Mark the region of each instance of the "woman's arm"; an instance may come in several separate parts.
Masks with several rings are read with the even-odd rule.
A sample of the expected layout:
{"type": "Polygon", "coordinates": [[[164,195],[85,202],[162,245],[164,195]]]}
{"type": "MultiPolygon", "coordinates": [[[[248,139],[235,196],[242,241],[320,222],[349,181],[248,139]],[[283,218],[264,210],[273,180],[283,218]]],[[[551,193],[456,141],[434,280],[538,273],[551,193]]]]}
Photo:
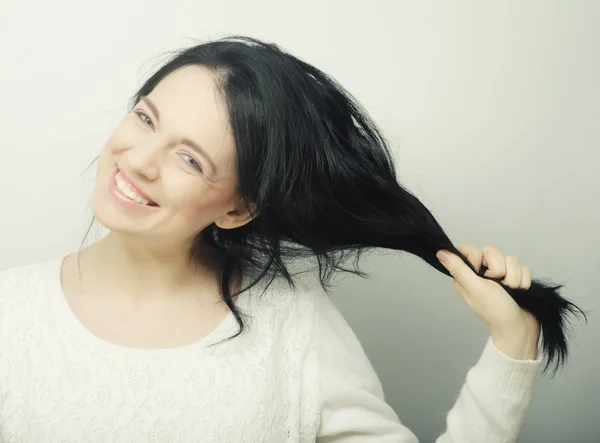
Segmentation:
{"type": "MultiPolygon", "coordinates": [[[[321,397],[321,422],[317,439],[318,443],[418,443],[416,436],[402,424],[393,410],[384,400],[384,394],[379,380],[353,331],[325,293],[318,293],[317,298],[317,321],[313,347],[316,352],[320,375],[321,397]]],[[[515,442],[524,422],[540,361],[519,361],[510,358],[498,350],[490,338],[477,364],[469,370],[466,380],[454,405],[447,415],[446,430],[435,443],[502,443],[515,442]]]]}

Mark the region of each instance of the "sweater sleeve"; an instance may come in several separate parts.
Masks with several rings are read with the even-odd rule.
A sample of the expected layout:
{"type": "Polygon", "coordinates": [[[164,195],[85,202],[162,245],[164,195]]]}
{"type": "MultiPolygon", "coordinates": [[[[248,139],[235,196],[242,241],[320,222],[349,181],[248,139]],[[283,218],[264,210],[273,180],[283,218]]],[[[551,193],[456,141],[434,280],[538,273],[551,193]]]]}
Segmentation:
{"type": "MultiPolygon", "coordinates": [[[[321,420],[317,436],[317,443],[417,443],[418,439],[408,428],[403,425],[394,411],[386,402],[381,384],[358,339],[337,308],[324,292],[317,296],[316,320],[314,342],[320,381],[321,420]]],[[[447,415],[445,432],[437,438],[436,443],[514,443],[524,423],[540,361],[515,361],[499,351],[489,337],[477,364],[469,370],[465,382],[454,405],[447,415]]]]}

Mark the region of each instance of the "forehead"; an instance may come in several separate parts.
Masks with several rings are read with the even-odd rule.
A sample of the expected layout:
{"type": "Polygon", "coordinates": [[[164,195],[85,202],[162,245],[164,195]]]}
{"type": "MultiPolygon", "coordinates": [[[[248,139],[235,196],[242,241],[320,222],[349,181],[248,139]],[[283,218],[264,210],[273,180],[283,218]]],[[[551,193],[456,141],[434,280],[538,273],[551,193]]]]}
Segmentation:
{"type": "Polygon", "coordinates": [[[154,103],[160,114],[160,130],[177,135],[181,138],[189,138],[204,148],[214,161],[219,172],[218,176],[222,178],[230,172],[233,164],[233,156],[235,151],[234,140],[231,132],[226,108],[215,82],[214,73],[205,67],[197,65],[190,65],[178,69],[170,73],[158,83],[152,92],[148,95],[154,103]]]}

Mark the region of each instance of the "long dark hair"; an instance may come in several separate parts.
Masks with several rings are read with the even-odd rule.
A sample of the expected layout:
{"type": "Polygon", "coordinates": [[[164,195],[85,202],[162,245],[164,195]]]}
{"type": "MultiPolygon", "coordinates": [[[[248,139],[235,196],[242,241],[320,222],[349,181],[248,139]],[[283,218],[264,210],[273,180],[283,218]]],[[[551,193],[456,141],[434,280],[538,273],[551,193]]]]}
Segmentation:
{"type": "MultiPolygon", "coordinates": [[[[212,70],[229,115],[230,124],[236,144],[236,165],[239,182],[239,196],[255,217],[246,225],[233,229],[221,229],[213,223],[198,234],[190,254],[190,261],[198,260],[201,244],[209,244],[223,254],[217,273],[220,294],[241,327],[235,337],[244,330],[244,320],[231,299],[260,282],[281,276],[295,289],[294,280],[287,266],[287,260],[316,257],[320,282],[325,292],[330,290],[330,280],[334,272],[347,272],[364,277],[368,275],[359,269],[360,255],[374,247],[406,251],[417,256],[442,273],[451,276],[435,257],[438,249],[446,249],[458,255],[476,272],[466,257],[457,250],[429,210],[397,180],[394,162],[387,142],[379,129],[352,95],[325,73],[282,50],[279,46],[248,37],[234,35],[179,50],[147,80],[131,100],[131,108],[167,75],[176,69],[188,65],[201,65],[212,70]],[[230,293],[234,278],[247,267],[257,270],[256,278],[238,293],[230,293]],[[343,263],[351,256],[355,258],[354,269],[344,268],[343,263]]],[[[508,288],[495,278],[482,275],[488,269],[483,266],[477,275],[500,283],[518,304],[536,317],[542,327],[542,346],[546,359],[545,372],[554,362],[554,373],[565,361],[567,354],[566,328],[571,314],[586,315],[580,308],[560,295],[562,286],[534,280],[529,290],[508,288]]]]}

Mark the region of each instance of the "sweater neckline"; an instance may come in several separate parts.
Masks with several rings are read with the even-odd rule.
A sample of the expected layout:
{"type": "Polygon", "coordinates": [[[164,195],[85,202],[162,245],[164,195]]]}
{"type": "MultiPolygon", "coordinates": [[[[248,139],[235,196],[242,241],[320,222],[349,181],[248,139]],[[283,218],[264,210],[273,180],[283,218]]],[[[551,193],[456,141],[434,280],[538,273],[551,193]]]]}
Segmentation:
{"type": "MultiPolygon", "coordinates": [[[[73,311],[67,300],[62,286],[61,275],[63,264],[67,256],[61,256],[49,262],[47,280],[50,285],[51,303],[57,316],[57,325],[72,334],[91,350],[97,350],[103,353],[111,354],[121,357],[140,359],[156,359],[173,358],[179,356],[188,356],[192,353],[199,356],[208,353],[216,347],[218,343],[225,340],[235,334],[239,328],[231,310],[218,326],[206,335],[193,343],[181,346],[166,348],[138,348],[125,346],[105,340],[95,334],[84,325],[73,311]]],[[[235,304],[239,310],[244,301],[248,298],[249,293],[244,297],[239,297],[235,304]]],[[[248,282],[248,277],[243,273],[242,280],[242,289],[248,282]]]]}

